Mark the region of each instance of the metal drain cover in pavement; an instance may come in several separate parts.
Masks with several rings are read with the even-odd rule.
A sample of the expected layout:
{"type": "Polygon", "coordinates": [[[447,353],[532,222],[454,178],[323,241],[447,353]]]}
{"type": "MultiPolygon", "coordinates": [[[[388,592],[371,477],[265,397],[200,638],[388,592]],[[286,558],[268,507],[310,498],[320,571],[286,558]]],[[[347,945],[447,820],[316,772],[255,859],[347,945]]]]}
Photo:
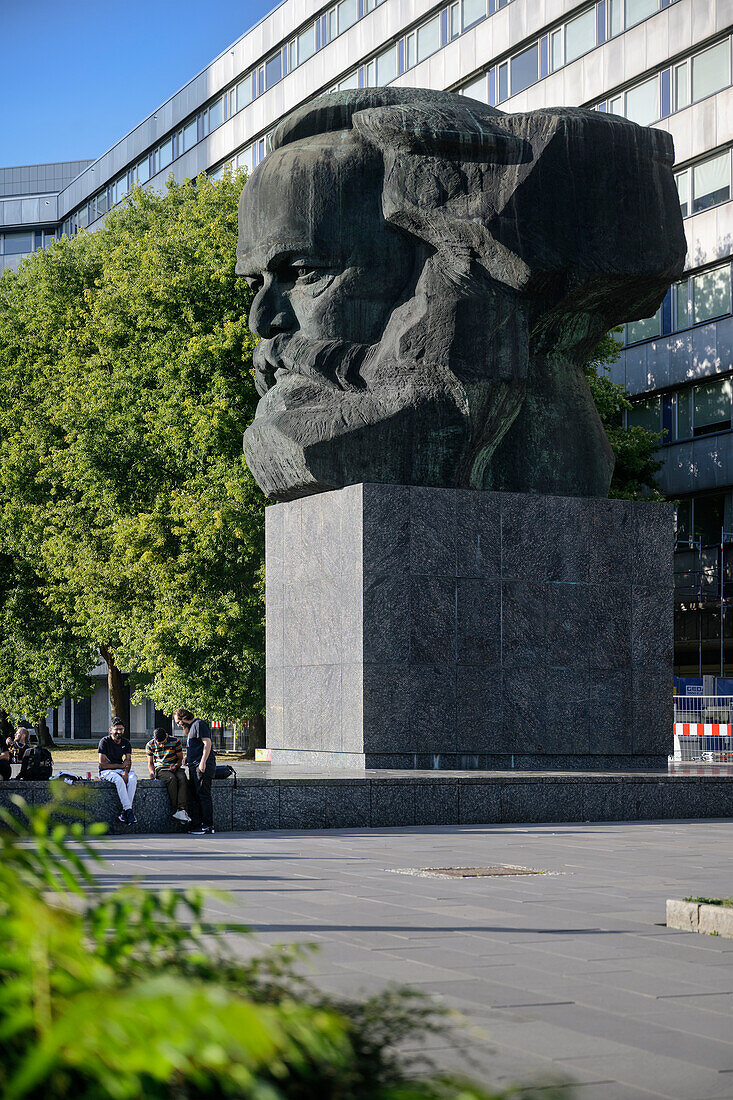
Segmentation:
{"type": "Polygon", "coordinates": [[[491,877],[544,874],[544,871],[504,865],[495,865],[484,867],[425,868],[421,869],[423,873],[458,878],[491,877]]]}

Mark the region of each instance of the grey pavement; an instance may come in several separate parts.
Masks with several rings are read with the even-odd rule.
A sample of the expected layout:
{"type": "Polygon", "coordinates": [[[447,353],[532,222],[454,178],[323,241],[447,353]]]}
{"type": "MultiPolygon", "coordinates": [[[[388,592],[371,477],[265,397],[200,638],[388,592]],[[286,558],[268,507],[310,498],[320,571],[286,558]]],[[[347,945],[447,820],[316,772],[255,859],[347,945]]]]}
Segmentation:
{"type": "MultiPolygon", "coordinates": [[[[321,987],[343,994],[370,993],[393,981],[426,991],[463,1015],[458,1029],[475,1060],[474,1075],[494,1085],[531,1081],[575,1083],[577,1100],[622,1100],[647,1097],[699,1100],[733,1098],[733,940],[665,929],[665,898],[690,895],[727,896],[733,894],[733,819],[707,821],[516,826],[508,825],[314,832],[225,833],[210,837],[114,837],[102,842],[108,862],[102,881],[112,887],[135,876],[151,887],[198,885],[228,892],[229,900],[211,899],[209,919],[235,919],[252,927],[255,938],[231,936],[235,950],[248,956],[265,944],[301,941],[319,945],[311,970],[321,987]],[[500,863],[545,870],[545,875],[455,880],[394,873],[396,869],[455,866],[481,866],[500,863]]],[[[433,1057],[443,1066],[466,1069],[466,1059],[450,1037],[427,1043],[433,1057]]]]}

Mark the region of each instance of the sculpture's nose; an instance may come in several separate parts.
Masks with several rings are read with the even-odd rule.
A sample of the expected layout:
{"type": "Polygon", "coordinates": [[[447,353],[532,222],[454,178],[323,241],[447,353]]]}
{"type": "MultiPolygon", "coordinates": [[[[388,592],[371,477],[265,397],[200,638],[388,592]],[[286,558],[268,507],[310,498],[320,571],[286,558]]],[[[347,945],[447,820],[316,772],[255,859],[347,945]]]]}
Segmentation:
{"type": "Polygon", "coordinates": [[[263,339],[270,339],[280,333],[292,331],[296,326],[296,320],[287,295],[279,283],[278,279],[271,273],[265,272],[263,285],[254,297],[250,311],[249,326],[256,335],[263,339]]]}

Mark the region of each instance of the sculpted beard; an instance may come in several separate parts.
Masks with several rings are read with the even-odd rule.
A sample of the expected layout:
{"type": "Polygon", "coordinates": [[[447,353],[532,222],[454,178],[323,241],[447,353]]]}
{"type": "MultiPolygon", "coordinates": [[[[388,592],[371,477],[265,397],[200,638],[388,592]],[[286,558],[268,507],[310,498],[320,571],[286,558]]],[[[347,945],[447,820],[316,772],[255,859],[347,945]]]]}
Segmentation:
{"type": "Polygon", "coordinates": [[[306,380],[313,384],[314,395],[321,391],[359,391],[367,388],[361,373],[366,359],[375,352],[378,345],[361,344],[340,340],[313,340],[298,334],[280,334],[271,339],[261,340],[254,351],[255,385],[258,393],[262,398],[276,387],[284,394],[287,387],[277,385],[289,378],[306,380]]]}

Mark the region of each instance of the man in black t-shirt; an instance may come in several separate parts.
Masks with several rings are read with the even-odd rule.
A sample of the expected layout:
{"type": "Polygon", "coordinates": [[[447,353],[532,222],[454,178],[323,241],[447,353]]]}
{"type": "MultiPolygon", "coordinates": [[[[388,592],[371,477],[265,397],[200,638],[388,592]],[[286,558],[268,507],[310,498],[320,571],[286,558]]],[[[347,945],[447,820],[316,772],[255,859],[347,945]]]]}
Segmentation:
{"type": "Polygon", "coordinates": [[[132,806],[137,786],[137,776],[131,768],[131,744],[125,736],[125,728],[121,718],[112,717],[109,734],[101,739],[98,746],[99,758],[99,772],[100,778],[113,783],[117,790],[122,808],[118,820],[124,824],[131,825],[136,821],[132,806]]]}
{"type": "Polygon", "coordinates": [[[189,769],[189,788],[192,812],[199,822],[189,832],[199,835],[214,835],[212,791],[212,782],[216,769],[216,761],[209,724],[206,720],[197,718],[185,708],[178,706],[173,715],[177,723],[181,725],[187,736],[186,763],[189,769]]]}

